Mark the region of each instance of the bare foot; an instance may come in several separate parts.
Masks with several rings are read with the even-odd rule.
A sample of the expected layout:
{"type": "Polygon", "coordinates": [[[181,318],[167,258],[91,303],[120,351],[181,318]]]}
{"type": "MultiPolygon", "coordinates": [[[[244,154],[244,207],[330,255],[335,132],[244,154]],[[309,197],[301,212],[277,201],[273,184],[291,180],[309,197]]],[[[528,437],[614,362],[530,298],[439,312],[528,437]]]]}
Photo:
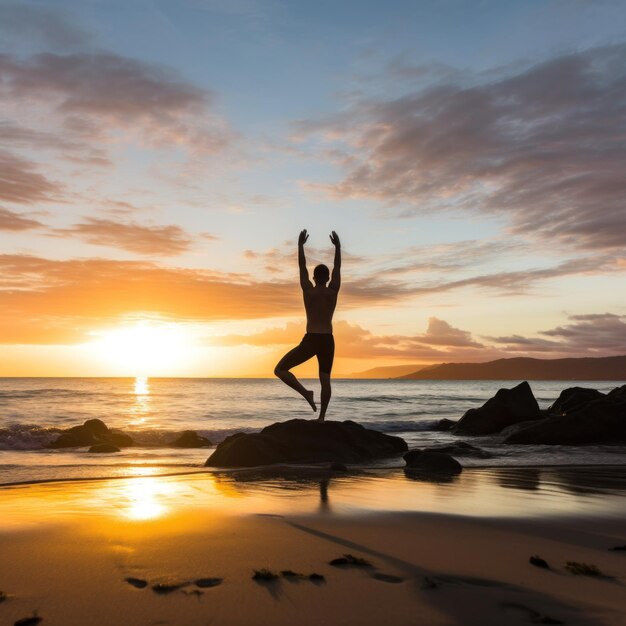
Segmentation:
{"type": "Polygon", "coordinates": [[[311,389],[311,391],[307,391],[305,398],[312,408],[312,409],[315,413],[317,411],[317,407],[314,401],[314,393],[311,389]]]}

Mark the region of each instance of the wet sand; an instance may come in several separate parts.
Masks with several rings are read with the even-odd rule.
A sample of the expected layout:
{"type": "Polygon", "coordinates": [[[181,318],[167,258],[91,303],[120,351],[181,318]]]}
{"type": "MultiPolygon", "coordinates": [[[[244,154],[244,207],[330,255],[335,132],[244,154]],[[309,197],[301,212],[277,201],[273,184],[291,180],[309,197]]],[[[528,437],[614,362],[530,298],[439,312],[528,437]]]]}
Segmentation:
{"type": "Polygon", "coordinates": [[[621,485],[606,474],[574,489],[569,480],[532,480],[533,473],[465,472],[455,484],[412,481],[400,473],[329,479],[325,476],[270,477],[252,473],[149,477],[20,486],[0,489],[0,589],[8,598],[0,604],[0,624],[10,624],[37,611],[44,625],[93,625],[322,624],[458,624],[478,626],[541,623],[625,625],[626,552],[608,549],[626,543],[621,485]],[[565,567],[569,561],[596,565],[601,576],[575,575],[565,567]],[[253,580],[254,572],[265,568],[279,576],[271,580],[253,580]],[[550,570],[529,564],[532,554],[547,560],[550,570]],[[347,553],[358,560],[331,566],[330,562],[347,553]],[[324,578],[311,581],[313,572],[324,578]]]}

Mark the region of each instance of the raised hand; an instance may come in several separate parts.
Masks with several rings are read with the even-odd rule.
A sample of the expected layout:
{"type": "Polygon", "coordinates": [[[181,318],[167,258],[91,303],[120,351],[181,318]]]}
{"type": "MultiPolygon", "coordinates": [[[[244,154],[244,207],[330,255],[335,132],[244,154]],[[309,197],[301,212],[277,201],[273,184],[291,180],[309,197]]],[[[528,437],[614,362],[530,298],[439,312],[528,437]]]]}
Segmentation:
{"type": "Polygon", "coordinates": [[[340,241],[338,236],[336,232],[334,231],[333,230],[330,236],[330,239],[332,243],[335,247],[340,247],[340,241]]]}
{"type": "Polygon", "coordinates": [[[307,241],[309,236],[306,229],[304,229],[299,233],[298,244],[299,246],[303,246],[306,242],[307,241]]]}

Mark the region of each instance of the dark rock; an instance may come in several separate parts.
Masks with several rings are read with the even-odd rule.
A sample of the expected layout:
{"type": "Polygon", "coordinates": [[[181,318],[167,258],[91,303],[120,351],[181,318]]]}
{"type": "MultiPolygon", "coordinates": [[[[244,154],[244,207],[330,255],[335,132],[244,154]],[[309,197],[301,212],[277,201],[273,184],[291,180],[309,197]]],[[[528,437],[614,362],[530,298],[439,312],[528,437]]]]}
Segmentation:
{"type": "Polygon", "coordinates": [[[205,466],[216,467],[250,467],[278,463],[327,462],[367,462],[382,457],[395,455],[407,451],[407,445],[401,438],[384,434],[374,430],[367,429],[352,421],[341,422],[296,419],[285,422],[276,423],[264,428],[260,433],[250,434],[238,433],[225,439],[206,462],[205,466]]]}
{"type": "Polygon", "coordinates": [[[130,447],[134,445],[134,440],[129,435],[116,431],[110,431],[107,435],[102,438],[109,444],[116,446],[120,448],[126,447],[130,447]]]}
{"type": "Polygon", "coordinates": [[[429,450],[412,450],[403,456],[407,464],[407,469],[416,470],[428,473],[457,474],[462,472],[462,467],[460,463],[450,455],[440,452],[433,452],[429,450]]]}
{"type": "Polygon", "coordinates": [[[626,442],[626,385],[614,389],[609,393],[591,400],[564,414],[553,415],[518,427],[514,432],[508,432],[504,442],[508,444],[581,445],[602,443],[613,444],[626,442]]]}
{"type": "Polygon", "coordinates": [[[503,429],[516,423],[523,421],[540,419],[542,416],[537,402],[528,383],[524,381],[512,389],[501,389],[481,407],[468,410],[452,429],[455,434],[484,435],[499,432],[503,429]]]}
{"type": "Polygon", "coordinates": [[[605,397],[605,394],[593,388],[573,387],[563,390],[556,401],[551,405],[547,411],[548,414],[566,414],[580,408],[592,400],[605,397]]]}
{"type": "Polygon", "coordinates": [[[492,458],[492,454],[478,447],[465,442],[458,442],[448,445],[433,446],[427,449],[428,452],[437,452],[457,456],[462,456],[478,458],[492,458]]]}
{"type": "Polygon", "coordinates": [[[94,445],[89,448],[88,452],[93,453],[112,453],[121,452],[120,448],[117,447],[111,444],[105,443],[102,443],[94,445]]]}
{"type": "Polygon", "coordinates": [[[547,562],[539,556],[535,555],[536,556],[531,556],[529,559],[529,563],[535,566],[540,568],[549,569],[549,566],[547,562]]]}
{"type": "Polygon", "coordinates": [[[335,472],[347,472],[348,470],[347,466],[342,463],[336,462],[335,462],[331,464],[330,469],[335,472]]]}
{"type": "Polygon", "coordinates": [[[452,429],[457,423],[457,421],[446,418],[442,418],[442,419],[438,421],[432,429],[432,430],[437,431],[448,431],[452,429]]]}
{"type": "Polygon", "coordinates": [[[198,435],[196,431],[188,430],[182,433],[171,445],[175,447],[188,448],[198,448],[207,447],[212,445],[211,441],[205,437],[198,435]]]}
{"type": "Polygon", "coordinates": [[[72,427],[62,432],[55,441],[48,446],[55,449],[62,448],[92,446],[98,444],[109,444],[119,447],[127,447],[135,444],[131,437],[118,431],[111,431],[100,419],[90,419],[81,425],[72,427]]]}

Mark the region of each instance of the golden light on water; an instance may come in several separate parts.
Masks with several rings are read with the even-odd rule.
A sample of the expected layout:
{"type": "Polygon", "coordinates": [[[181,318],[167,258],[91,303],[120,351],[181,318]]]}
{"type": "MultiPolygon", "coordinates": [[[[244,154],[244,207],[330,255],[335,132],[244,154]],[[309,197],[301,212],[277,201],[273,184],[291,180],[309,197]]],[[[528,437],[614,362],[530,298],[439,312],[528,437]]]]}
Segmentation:
{"type": "Polygon", "coordinates": [[[135,401],[130,410],[131,416],[130,425],[137,426],[145,425],[149,417],[150,407],[150,391],[149,378],[141,376],[134,379],[134,387],[135,401]]]}

